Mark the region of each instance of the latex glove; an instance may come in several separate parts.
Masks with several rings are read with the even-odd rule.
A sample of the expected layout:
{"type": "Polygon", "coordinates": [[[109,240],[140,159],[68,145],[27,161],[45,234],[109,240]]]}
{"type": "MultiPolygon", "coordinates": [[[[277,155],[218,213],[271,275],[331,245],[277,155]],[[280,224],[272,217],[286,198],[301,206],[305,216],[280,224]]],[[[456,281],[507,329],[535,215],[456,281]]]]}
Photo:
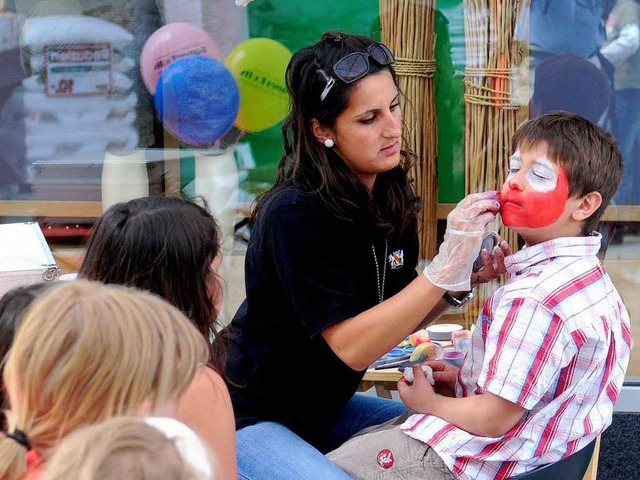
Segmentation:
{"type": "Polygon", "coordinates": [[[446,290],[455,291],[471,291],[471,276],[473,263],[480,251],[485,226],[494,219],[499,207],[498,193],[494,191],[480,193],[471,194],[461,200],[447,218],[447,226],[443,242],[439,248],[439,252],[424,270],[423,274],[435,285],[446,290]]]}

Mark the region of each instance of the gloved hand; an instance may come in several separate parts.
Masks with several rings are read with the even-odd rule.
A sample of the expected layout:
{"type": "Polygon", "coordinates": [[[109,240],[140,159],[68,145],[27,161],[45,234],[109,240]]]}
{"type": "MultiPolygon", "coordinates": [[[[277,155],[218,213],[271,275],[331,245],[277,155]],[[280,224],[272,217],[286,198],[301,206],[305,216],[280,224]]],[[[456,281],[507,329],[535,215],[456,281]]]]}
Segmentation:
{"type": "Polygon", "coordinates": [[[499,200],[497,191],[490,191],[481,193],[471,194],[464,198],[447,217],[447,226],[443,242],[439,248],[439,252],[424,270],[423,274],[436,286],[453,291],[466,291],[471,290],[470,281],[473,263],[480,251],[483,233],[486,225],[494,219],[496,214],[499,210],[499,200]]]}

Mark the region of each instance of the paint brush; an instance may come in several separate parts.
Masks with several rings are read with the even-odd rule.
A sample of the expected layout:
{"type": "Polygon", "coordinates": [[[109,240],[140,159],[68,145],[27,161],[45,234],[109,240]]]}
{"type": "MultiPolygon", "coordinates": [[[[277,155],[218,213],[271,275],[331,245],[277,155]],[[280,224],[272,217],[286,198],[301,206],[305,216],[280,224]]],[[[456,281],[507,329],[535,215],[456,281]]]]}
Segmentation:
{"type": "Polygon", "coordinates": [[[373,362],[369,368],[377,367],[383,365],[385,365],[391,363],[396,363],[406,361],[410,359],[410,354],[405,354],[407,355],[403,355],[391,358],[384,358],[384,357],[374,362],[373,362]]]}
{"type": "Polygon", "coordinates": [[[411,366],[417,365],[423,362],[425,360],[415,360],[413,361],[404,359],[406,360],[396,361],[384,364],[379,365],[374,368],[376,370],[388,369],[397,367],[398,368],[413,367],[411,366]]]}
{"type": "Polygon", "coordinates": [[[377,365],[374,369],[378,370],[392,368],[396,367],[399,368],[411,367],[419,364],[425,361],[442,359],[444,349],[435,343],[431,342],[425,342],[416,347],[411,354],[408,360],[404,360],[398,359],[391,362],[377,365]]]}

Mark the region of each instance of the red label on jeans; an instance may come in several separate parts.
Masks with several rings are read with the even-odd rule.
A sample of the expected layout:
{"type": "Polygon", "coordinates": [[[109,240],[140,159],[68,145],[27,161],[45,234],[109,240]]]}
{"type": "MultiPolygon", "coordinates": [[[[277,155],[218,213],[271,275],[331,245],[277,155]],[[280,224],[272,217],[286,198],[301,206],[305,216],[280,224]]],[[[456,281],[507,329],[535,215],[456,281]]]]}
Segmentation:
{"type": "Polygon", "coordinates": [[[387,469],[393,466],[394,462],[394,457],[391,451],[386,448],[378,453],[377,458],[377,462],[382,468],[387,469]]]}

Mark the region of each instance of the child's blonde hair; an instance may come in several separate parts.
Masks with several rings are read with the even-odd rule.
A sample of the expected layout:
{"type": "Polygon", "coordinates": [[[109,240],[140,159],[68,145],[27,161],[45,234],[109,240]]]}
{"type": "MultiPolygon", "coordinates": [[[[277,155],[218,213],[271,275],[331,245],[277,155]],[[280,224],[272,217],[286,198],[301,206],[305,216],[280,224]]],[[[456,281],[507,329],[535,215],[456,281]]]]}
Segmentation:
{"type": "Polygon", "coordinates": [[[122,479],[141,480],[213,480],[218,477],[216,469],[217,462],[194,432],[184,425],[172,419],[165,418],[143,419],[131,417],[118,417],[93,425],[80,428],[64,439],[56,450],[47,466],[42,480],[118,480],[122,479]],[[168,436],[166,429],[172,430],[168,436]]]}
{"type": "Polygon", "coordinates": [[[65,436],[79,426],[94,423],[110,417],[135,412],[144,402],[149,402],[152,409],[164,402],[177,398],[189,387],[199,363],[206,363],[208,355],[207,346],[203,337],[180,311],[156,295],[120,286],[77,280],[60,286],[43,296],[33,304],[18,331],[4,371],[4,379],[10,402],[10,427],[20,440],[23,432],[27,439],[22,444],[13,437],[0,438],[0,478],[12,480],[25,475],[27,445],[44,455],[65,436]]]}

